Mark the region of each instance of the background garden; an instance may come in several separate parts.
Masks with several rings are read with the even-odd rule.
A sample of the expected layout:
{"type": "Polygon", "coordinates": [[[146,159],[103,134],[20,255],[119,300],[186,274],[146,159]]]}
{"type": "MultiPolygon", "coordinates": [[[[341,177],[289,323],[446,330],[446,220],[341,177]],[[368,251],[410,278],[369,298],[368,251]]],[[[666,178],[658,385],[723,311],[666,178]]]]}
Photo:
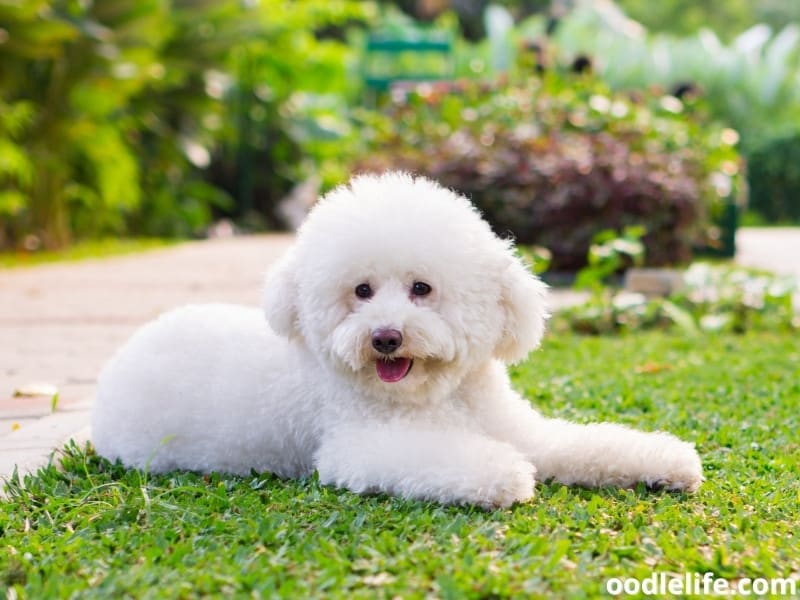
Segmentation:
{"type": "Polygon", "coordinates": [[[800,293],[797,278],[741,269],[728,262],[737,225],[800,225],[800,4],[792,0],[618,0],[397,0],[393,2],[332,0],[0,0],[0,260],[14,265],[56,252],[103,253],[210,235],[226,222],[242,233],[291,228],[318,196],[356,171],[400,167],[424,173],[470,196],[501,235],[513,235],[533,267],[555,284],[567,282],[583,290],[587,301],[555,314],[544,347],[512,372],[515,386],[546,414],[578,420],[616,420],[645,430],[664,429],[697,443],[708,479],[696,496],[636,490],[580,490],[542,481],[531,504],[496,512],[349,494],[320,486],[315,479],[289,483],[263,473],[245,477],[180,473],[158,476],[121,469],[74,445],[58,454],[65,462],[8,482],[0,509],[0,589],[9,597],[490,597],[598,597],[607,578],[707,572],[734,582],[744,577],[800,577],[797,526],[800,520],[799,378],[800,293]],[[623,290],[621,274],[631,266],[677,266],[665,296],[623,290]]]}
{"type": "Polygon", "coordinates": [[[749,221],[798,222],[800,93],[798,8],[793,2],[738,0],[715,6],[672,0],[651,11],[634,2],[464,2],[424,1],[419,2],[163,0],[99,2],[23,0],[0,3],[0,245],[7,249],[60,248],[74,240],[113,236],[200,236],[218,218],[233,218],[245,231],[286,227],[277,205],[294,189],[314,195],[344,180],[352,170],[401,166],[431,175],[470,195],[500,231],[511,230],[520,242],[541,244],[553,252],[553,268],[577,269],[584,261],[590,240],[599,231],[643,224],[649,264],[685,261],[697,247],[725,249],[731,206],[750,206],[749,221]],[[382,92],[382,83],[423,76],[436,77],[444,83],[382,92]],[[387,53],[380,40],[406,41],[387,53]]]}

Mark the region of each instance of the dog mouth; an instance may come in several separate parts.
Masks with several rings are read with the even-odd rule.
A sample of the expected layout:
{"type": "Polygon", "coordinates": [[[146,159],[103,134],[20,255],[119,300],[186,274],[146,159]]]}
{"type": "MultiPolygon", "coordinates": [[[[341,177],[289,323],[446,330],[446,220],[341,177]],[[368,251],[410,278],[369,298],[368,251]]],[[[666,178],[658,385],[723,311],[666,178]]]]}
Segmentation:
{"type": "Polygon", "coordinates": [[[396,357],[398,358],[386,359],[380,358],[376,360],[376,371],[378,376],[383,382],[392,383],[398,382],[407,376],[413,365],[413,360],[405,357],[396,357]]]}

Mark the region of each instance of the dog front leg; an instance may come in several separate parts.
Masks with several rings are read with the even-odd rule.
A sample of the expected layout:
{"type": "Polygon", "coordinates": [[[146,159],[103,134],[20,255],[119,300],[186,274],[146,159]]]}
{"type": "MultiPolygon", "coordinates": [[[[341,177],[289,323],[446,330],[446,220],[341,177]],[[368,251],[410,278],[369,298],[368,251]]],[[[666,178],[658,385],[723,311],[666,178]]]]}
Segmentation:
{"type": "Polygon", "coordinates": [[[506,506],[529,499],[533,494],[535,469],[527,459],[511,445],[478,434],[457,430],[440,431],[423,429],[410,423],[368,424],[341,427],[325,436],[314,458],[321,482],[348,489],[357,493],[372,493],[381,492],[406,498],[429,500],[450,504],[473,504],[488,508],[506,506]]]}
{"type": "Polygon", "coordinates": [[[536,468],[539,480],[554,479],[567,485],[576,484],[590,487],[607,486],[630,487],[641,481],[651,487],[675,490],[695,491],[703,481],[701,461],[693,445],[665,432],[647,433],[616,424],[606,423],[577,424],[560,419],[545,418],[532,409],[526,400],[517,397],[507,405],[505,411],[499,411],[485,420],[492,436],[510,443],[523,452],[536,468]]]}

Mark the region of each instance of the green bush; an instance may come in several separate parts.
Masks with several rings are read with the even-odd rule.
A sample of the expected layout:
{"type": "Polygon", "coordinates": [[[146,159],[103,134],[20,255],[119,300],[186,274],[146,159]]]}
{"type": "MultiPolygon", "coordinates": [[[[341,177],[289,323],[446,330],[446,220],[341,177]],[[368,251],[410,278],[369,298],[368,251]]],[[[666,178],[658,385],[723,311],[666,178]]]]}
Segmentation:
{"type": "Polygon", "coordinates": [[[771,222],[791,222],[800,223],[800,133],[789,136],[778,138],[763,145],[751,154],[748,161],[748,173],[750,208],[771,222]]]}
{"type": "MultiPolygon", "coordinates": [[[[641,89],[655,84],[668,89],[689,82],[704,96],[713,117],[736,129],[742,136],[742,147],[746,153],[772,137],[785,135],[786,130],[796,131],[800,118],[800,88],[797,84],[800,71],[800,26],[783,22],[779,31],[761,23],[736,36],[730,43],[724,43],[713,30],[705,28],[683,37],[650,33],[638,24],[609,9],[609,4],[584,3],[562,20],[552,40],[553,51],[566,63],[581,54],[591,56],[597,76],[616,90],[641,89]]],[[[532,19],[520,25],[520,35],[540,36],[544,26],[541,19],[532,19]]],[[[640,11],[657,11],[644,2],[640,11]]]]}
{"type": "Polygon", "coordinates": [[[32,119],[33,110],[29,104],[24,102],[6,103],[0,100],[0,247],[4,246],[7,240],[13,233],[10,223],[25,209],[27,199],[24,191],[30,187],[33,177],[34,167],[24,148],[19,142],[32,119]]]}
{"type": "MultiPolygon", "coordinates": [[[[623,7],[632,9],[631,14],[653,25],[674,20],[671,35],[649,31],[629,19],[611,4],[583,3],[570,12],[560,23],[549,43],[549,50],[557,63],[569,64],[578,55],[590,55],[596,75],[615,90],[641,89],[648,86],[660,86],[664,89],[688,89],[690,93],[702,95],[712,117],[732,127],[741,135],[740,150],[755,170],[750,179],[754,207],[766,220],[799,218],[789,208],[797,189],[792,158],[798,154],[792,146],[800,123],[800,28],[787,17],[800,14],[800,6],[795,3],[776,5],[736,2],[706,16],[705,27],[697,29],[706,9],[693,2],[674,0],[650,7],[650,3],[622,2],[623,7]],[[749,14],[770,23],[754,25],[744,17],[749,14]],[[708,29],[726,24],[721,32],[708,29]]],[[[520,24],[515,34],[520,37],[538,39],[543,36],[545,21],[537,17],[520,24]]]]}
{"type": "Polygon", "coordinates": [[[28,244],[41,243],[50,248],[66,244],[77,226],[102,229],[119,227],[120,211],[136,206],[140,198],[139,166],[128,140],[130,122],[124,112],[129,99],[145,86],[150,76],[146,68],[156,61],[154,50],[169,24],[157,21],[156,3],[128,0],[112,3],[88,3],[24,0],[12,3],[0,3],[0,21],[4,38],[0,48],[0,107],[26,111],[24,122],[13,128],[7,122],[0,126],[0,144],[17,150],[6,156],[24,156],[24,161],[17,160],[12,173],[7,166],[0,189],[4,196],[4,235],[11,244],[26,239],[28,244]]]}
{"type": "Polygon", "coordinates": [[[364,129],[372,141],[366,155],[356,161],[356,170],[380,170],[399,167],[429,176],[469,196],[501,235],[511,232],[519,242],[544,246],[552,252],[554,269],[575,269],[584,265],[593,236],[601,230],[619,230],[641,224],[646,230],[643,240],[649,265],[688,260],[693,246],[714,236],[712,220],[739,184],[739,158],[734,146],[736,133],[705,122],[701,111],[690,110],[675,98],[638,94],[636,98],[612,93],[595,81],[581,77],[565,80],[551,73],[543,79],[531,79],[519,84],[488,85],[471,82],[419,86],[411,93],[395,97],[385,120],[364,129]]]}
{"type": "Polygon", "coordinates": [[[678,329],[687,334],[743,333],[749,331],[791,332],[800,329],[800,283],[796,278],[762,273],[739,267],[698,262],[691,265],[682,276],[683,286],[666,298],[649,298],[643,294],[606,288],[597,291],[587,302],[560,311],[554,318],[551,328],[557,331],[570,331],[586,334],[604,334],[651,329],[678,329]]]}
{"type": "Polygon", "coordinates": [[[242,2],[238,0],[117,0],[113,2],[77,2],[70,0],[21,0],[0,5],[0,247],[19,245],[61,247],[73,238],[119,234],[196,235],[221,211],[243,216],[255,209],[266,213],[293,184],[330,161],[331,152],[319,139],[340,136],[342,127],[335,109],[357,92],[352,72],[355,52],[342,41],[342,28],[351,22],[368,20],[375,10],[371,2],[317,0],[242,2]],[[334,107],[308,109],[298,96],[321,98],[330,95],[335,98],[334,107]]]}
{"type": "Polygon", "coordinates": [[[780,27],[791,21],[800,21],[800,4],[778,0],[727,0],[723,2],[699,2],[695,0],[662,0],[658,2],[642,2],[638,0],[617,0],[616,3],[631,17],[642,23],[653,31],[689,35],[704,27],[710,28],[724,39],[730,39],[755,23],[765,23],[772,27],[780,27]]]}

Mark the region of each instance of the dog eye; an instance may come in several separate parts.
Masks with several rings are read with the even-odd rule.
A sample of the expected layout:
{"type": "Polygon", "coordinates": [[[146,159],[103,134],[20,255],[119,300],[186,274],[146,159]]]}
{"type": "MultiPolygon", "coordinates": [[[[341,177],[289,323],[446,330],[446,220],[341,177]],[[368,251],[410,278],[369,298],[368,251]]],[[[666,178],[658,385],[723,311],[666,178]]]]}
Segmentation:
{"type": "Polygon", "coordinates": [[[426,296],[433,290],[429,284],[419,281],[413,283],[412,290],[412,294],[416,296],[426,296]]]}
{"type": "Polygon", "coordinates": [[[368,299],[373,295],[373,291],[370,285],[366,283],[363,283],[356,286],[355,291],[356,296],[363,299],[368,299]]]}

